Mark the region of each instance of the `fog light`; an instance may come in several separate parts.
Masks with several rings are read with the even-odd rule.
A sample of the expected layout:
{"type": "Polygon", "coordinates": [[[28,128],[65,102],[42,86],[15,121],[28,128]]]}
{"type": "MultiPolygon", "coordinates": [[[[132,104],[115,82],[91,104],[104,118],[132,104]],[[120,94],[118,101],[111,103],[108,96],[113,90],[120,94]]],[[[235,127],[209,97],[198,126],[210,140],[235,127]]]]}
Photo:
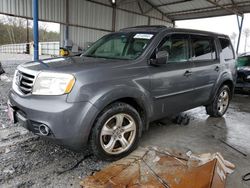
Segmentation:
{"type": "Polygon", "coordinates": [[[39,130],[40,134],[42,134],[44,136],[48,136],[50,132],[50,130],[46,125],[42,124],[39,126],[39,130]]]}

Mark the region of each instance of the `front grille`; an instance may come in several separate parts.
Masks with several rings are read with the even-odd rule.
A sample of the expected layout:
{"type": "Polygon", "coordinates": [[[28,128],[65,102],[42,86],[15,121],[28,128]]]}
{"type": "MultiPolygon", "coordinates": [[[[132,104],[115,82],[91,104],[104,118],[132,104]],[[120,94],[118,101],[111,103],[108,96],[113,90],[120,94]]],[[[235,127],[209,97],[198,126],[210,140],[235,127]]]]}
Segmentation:
{"type": "Polygon", "coordinates": [[[18,72],[16,76],[16,82],[18,86],[20,91],[25,94],[30,94],[32,91],[33,86],[35,77],[34,75],[29,74],[19,71],[18,72]]]}

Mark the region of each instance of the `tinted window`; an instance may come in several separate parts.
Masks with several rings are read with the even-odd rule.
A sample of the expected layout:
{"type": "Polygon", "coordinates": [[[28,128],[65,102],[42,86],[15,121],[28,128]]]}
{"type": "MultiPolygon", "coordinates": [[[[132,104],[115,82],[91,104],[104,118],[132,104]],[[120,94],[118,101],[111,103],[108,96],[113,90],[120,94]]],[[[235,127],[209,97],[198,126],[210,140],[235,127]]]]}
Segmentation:
{"type": "Polygon", "coordinates": [[[192,60],[211,60],[216,59],[216,55],[214,42],[213,38],[209,37],[197,36],[193,36],[191,37],[192,53],[192,60]]]}
{"type": "Polygon", "coordinates": [[[246,66],[250,66],[250,56],[241,56],[243,57],[239,57],[237,61],[237,66],[240,67],[246,66]]]}
{"type": "Polygon", "coordinates": [[[234,59],[234,52],[231,44],[229,39],[221,38],[219,38],[220,43],[222,48],[222,55],[226,61],[227,60],[234,59]]]}
{"type": "Polygon", "coordinates": [[[177,35],[179,34],[175,35],[169,36],[164,39],[163,40],[158,48],[159,51],[168,51],[169,55],[168,62],[179,62],[186,61],[189,59],[188,50],[188,39],[186,35],[177,35]]]}
{"type": "Polygon", "coordinates": [[[112,34],[105,36],[96,42],[83,54],[84,56],[100,58],[122,59],[134,59],[140,56],[144,51],[153,37],[155,35],[152,33],[115,33],[117,34],[112,34]]]}

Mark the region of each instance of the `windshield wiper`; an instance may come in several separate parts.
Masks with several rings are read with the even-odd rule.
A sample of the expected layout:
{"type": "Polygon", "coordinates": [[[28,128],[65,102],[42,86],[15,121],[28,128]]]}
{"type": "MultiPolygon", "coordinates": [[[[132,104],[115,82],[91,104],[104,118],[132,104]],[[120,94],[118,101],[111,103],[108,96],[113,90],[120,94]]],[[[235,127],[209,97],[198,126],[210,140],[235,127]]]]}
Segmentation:
{"type": "Polygon", "coordinates": [[[48,68],[50,66],[48,65],[41,60],[37,60],[33,62],[38,62],[48,68]]]}
{"type": "Polygon", "coordinates": [[[121,58],[115,57],[101,56],[96,56],[88,55],[84,55],[82,56],[89,57],[98,58],[111,59],[125,60],[131,60],[131,58],[121,58]]]}

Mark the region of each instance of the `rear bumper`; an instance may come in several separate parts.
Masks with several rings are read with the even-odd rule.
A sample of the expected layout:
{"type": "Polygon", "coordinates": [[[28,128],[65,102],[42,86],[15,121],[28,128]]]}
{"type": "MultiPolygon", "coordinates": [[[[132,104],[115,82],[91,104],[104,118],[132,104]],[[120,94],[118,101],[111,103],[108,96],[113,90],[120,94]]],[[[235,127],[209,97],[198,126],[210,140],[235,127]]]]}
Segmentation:
{"type": "Polygon", "coordinates": [[[21,125],[36,134],[52,141],[58,144],[63,145],[71,149],[76,150],[83,150],[85,145],[87,144],[89,135],[96,116],[98,115],[98,111],[90,102],[66,103],[66,95],[60,96],[34,96],[24,97],[20,96],[11,90],[9,94],[9,102],[14,111],[15,120],[21,123],[21,125]],[[40,134],[38,127],[42,124],[46,125],[50,130],[50,134],[46,136],[40,134]]]}
{"type": "Polygon", "coordinates": [[[250,82],[237,82],[236,84],[236,88],[234,89],[239,90],[250,90],[250,82]]]}

